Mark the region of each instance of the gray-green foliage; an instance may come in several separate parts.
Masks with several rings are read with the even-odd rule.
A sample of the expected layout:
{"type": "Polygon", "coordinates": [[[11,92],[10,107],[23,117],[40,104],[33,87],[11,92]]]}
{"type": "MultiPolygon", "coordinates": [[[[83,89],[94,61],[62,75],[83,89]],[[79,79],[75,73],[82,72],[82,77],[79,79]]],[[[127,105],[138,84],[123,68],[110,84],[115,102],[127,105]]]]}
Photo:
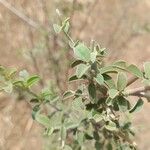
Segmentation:
{"type": "Polygon", "coordinates": [[[143,105],[143,98],[149,99],[149,96],[144,94],[149,90],[150,78],[150,62],[144,63],[144,72],[134,65],[130,65],[123,61],[118,61],[106,66],[103,65],[103,61],[106,56],[106,49],[101,47],[95,42],[93,42],[93,47],[87,47],[84,43],[79,41],[75,42],[72,39],[69,34],[69,19],[66,19],[61,25],[55,24],[54,29],[56,33],[64,32],[69,41],[68,42],[74,53],[74,60],[71,66],[76,69],[75,74],[68,80],[79,82],[80,86],[75,90],[67,90],[62,96],[51,91],[50,89],[39,92],[33,92],[32,87],[41,79],[37,76],[30,76],[25,70],[19,73],[19,76],[15,75],[17,74],[16,70],[2,67],[0,67],[0,90],[10,93],[14,90],[19,89],[26,93],[29,97],[33,107],[32,116],[35,120],[45,127],[45,134],[51,137],[55,137],[52,143],[55,149],[74,150],[94,149],[99,150],[117,150],[136,149],[136,145],[133,140],[134,132],[132,129],[130,120],[124,120],[120,119],[122,115],[131,115],[140,110],[143,105]],[[127,86],[129,86],[130,82],[128,78],[128,74],[132,74],[136,80],[140,79],[144,87],[136,90],[127,90],[127,86]],[[130,96],[137,96],[137,103],[132,106],[130,102],[130,96]],[[43,105],[48,107],[47,113],[43,113],[43,105]]]}

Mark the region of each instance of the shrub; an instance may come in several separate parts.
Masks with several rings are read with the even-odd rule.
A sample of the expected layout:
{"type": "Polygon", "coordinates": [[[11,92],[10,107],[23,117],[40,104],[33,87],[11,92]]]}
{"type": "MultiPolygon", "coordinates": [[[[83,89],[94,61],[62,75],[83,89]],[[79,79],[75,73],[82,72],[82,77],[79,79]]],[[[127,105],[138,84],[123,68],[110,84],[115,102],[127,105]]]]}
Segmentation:
{"type": "Polygon", "coordinates": [[[134,65],[121,60],[115,62],[108,65],[104,65],[104,59],[107,55],[105,48],[101,48],[97,42],[93,41],[90,47],[86,46],[83,42],[77,41],[75,43],[69,34],[69,19],[67,19],[60,24],[54,24],[54,29],[56,33],[63,32],[66,37],[67,37],[69,45],[72,49],[74,53],[74,60],[71,67],[76,69],[75,74],[69,78],[69,82],[78,82],[79,86],[74,90],[68,90],[62,95],[49,89],[44,89],[39,92],[33,90],[33,86],[41,79],[38,75],[31,76],[24,70],[17,75],[16,69],[0,67],[0,90],[9,93],[18,90],[25,94],[31,100],[29,102],[32,107],[32,118],[41,124],[45,127],[45,134],[49,136],[53,139],[51,149],[79,150],[82,149],[105,149],[110,150],[115,149],[119,150],[130,149],[136,149],[136,144],[133,140],[134,133],[131,120],[129,119],[131,115],[140,110],[143,105],[143,98],[146,98],[149,102],[150,78],[150,62],[145,62],[143,71],[134,65]],[[137,80],[141,80],[142,87],[131,89],[127,88],[137,80]],[[137,97],[137,101],[133,106],[130,100],[131,95],[137,97]],[[133,78],[128,79],[129,74],[133,74],[133,78]],[[44,106],[48,107],[47,111],[45,111],[44,106]]]}

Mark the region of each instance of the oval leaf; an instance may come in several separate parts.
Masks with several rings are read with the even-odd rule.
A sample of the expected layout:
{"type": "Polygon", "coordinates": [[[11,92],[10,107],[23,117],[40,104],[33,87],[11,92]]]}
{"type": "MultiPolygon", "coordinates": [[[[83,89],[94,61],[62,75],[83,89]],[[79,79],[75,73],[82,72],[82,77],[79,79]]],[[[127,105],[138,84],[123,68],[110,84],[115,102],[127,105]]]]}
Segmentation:
{"type": "Polygon", "coordinates": [[[119,72],[117,78],[117,89],[120,91],[122,91],[126,88],[127,84],[127,78],[125,74],[121,72],[119,72]]]}
{"type": "Polygon", "coordinates": [[[149,79],[150,79],[150,62],[146,62],[145,64],[144,62],[144,67],[145,77],[149,79]]]}
{"type": "Polygon", "coordinates": [[[109,93],[109,97],[113,99],[119,94],[118,90],[114,89],[111,89],[107,92],[109,93]]]}
{"type": "Polygon", "coordinates": [[[37,113],[35,117],[35,120],[47,128],[51,127],[50,126],[50,120],[47,116],[37,113]]]}
{"type": "Polygon", "coordinates": [[[104,77],[100,74],[99,73],[95,79],[98,84],[102,85],[104,82],[104,77]]]}
{"type": "Polygon", "coordinates": [[[142,99],[139,99],[135,105],[129,112],[131,113],[140,111],[144,103],[142,99]]]}
{"type": "Polygon", "coordinates": [[[91,67],[84,64],[81,64],[77,66],[76,75],[79,79],[80,78],[86,73],[86,71],[91,67]]]}
{"type": "Polygon", "coordinates": [[[34,76],[30,77],[27,81],[27,86],[29,87],[33,85],[39,81],[41,79],[37,76],[34,76]]]}
{"type": "Polygon", "coordinates": [[[138,66],[136,66],[132,64],[133,65],[131,65],[127,67],[127,71],[128,71],[137,77],[142,78],[143,76],[143,74],[139,68],[136,67],[138,66]]]}
{"type": "Polygon", "coordinates": [[[76,57],[86,62],[89,62],[90,60],[90,51],[83,43],[79,43],[78,45],[74,47],[74,52],[76,57]]]}

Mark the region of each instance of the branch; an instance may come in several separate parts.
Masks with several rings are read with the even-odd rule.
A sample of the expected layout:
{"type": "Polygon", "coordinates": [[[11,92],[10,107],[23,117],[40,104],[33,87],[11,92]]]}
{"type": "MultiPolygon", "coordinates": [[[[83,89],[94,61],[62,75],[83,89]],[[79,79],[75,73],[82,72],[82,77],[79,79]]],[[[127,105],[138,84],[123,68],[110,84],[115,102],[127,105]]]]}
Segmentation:
{"type": "Polygon", "coordinates": [[[150,91],[150,86],[145,86],[147,87],[141,87],[133,89],[130,90],[125,93],[125,95],[132,96],[144,97],[148,97],[144,94],[148,91],[150,91]]]}
{"type": "Polygon", "coordinates": [[[0,0],[0,3],[8,9],[14,14],[21,19],[26,23],[34,28],[36,28],[36,29],[40,27],[40,25],[36,22],[34,21],[30,18],[26,16],[26,15],[19,11],[8,2],[5,0],[0,0]]]}

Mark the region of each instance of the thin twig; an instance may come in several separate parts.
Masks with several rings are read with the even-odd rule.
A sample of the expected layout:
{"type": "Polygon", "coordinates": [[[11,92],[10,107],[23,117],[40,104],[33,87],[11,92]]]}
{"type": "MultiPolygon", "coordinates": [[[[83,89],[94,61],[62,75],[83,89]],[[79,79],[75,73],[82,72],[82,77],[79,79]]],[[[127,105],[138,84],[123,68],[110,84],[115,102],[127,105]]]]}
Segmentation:
{"type": "Polygon", "coordinates": [[[125,95],[132,96],[145,97],[145,94],[144,93],[150,90],[150,86],[144,86],[146,87],[141,87],[129,90],[125,93],[125,95]]]}
{"type": "Polygon", "coordinates": [[[96,6],[97,6],[98,0],[95,0],[93,4],[89,10],[86,17],[79,30],[78,29],[78,33],[77,37],[80,38],[81,34],[86,27],[90,18],[93,11],[96,6]]]}
{"type": "MultiPolygon", "coordinates": [[[[30,56],[33,62],[33,65],[36,71],[36,73],[40,74],[40,69],[39,69],[37,61],[35,56],[34,55],[32,50],[30,50],[30,56]]],[[[32,31],[31,30],[29,31],[30,37],[29,35],[30,39],[30,44],[32,48],[34,48],[33,35],[32,31]]],[[[44,81],[41,79],[39,83],[40,83],[41,87],[44,87],[44,81]]]]}
{"type": "Polygon", "coordinates": [[[24,21],[26,23],[34,28],[36,28],[36,29],[40,27],[40,26],[37,22],[33,21],[34,20],[30,18],[21,12],[19,11],[8,2],[5,0],[0,0],[0,3],[8,9],[14,14],[24,21]]]}

